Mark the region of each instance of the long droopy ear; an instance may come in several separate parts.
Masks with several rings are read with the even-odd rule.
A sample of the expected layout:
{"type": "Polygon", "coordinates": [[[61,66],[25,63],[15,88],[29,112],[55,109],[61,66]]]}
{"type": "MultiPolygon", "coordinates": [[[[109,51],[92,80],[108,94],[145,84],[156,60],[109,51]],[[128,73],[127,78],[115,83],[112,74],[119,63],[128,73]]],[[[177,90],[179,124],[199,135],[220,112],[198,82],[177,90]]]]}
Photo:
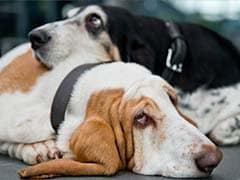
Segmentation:
{"type": "Polygon", "coordinates": [[[166,90],[172,102],[176,108],[176,109],[181,116],[191,124],[196,127],[197,127],[197,123],[189,117],[183,113],[179,110],[178,105],[177,95],[174,89],[171,85],[166,82],[164,82],[163,88],[166,90]]]}
{"type": "Polygon", "coordinates": [[[67,175],[73,176],[86,175],[110,175],[115,173],[122,168],[122,166],[118,151],[115,142],[115,138],[112,129],[109,124],[100,118],[94,117],[86,120],[76,129],[71,138],[70,143],[70,148],[72,152],[76,157],[76,160],[66,159],[61,159],[53,160],[46,162],[30,167],[25,168],[20,170],[19,173],[20,177],[41,177],[45,178],[47,177],[67,175]]]}

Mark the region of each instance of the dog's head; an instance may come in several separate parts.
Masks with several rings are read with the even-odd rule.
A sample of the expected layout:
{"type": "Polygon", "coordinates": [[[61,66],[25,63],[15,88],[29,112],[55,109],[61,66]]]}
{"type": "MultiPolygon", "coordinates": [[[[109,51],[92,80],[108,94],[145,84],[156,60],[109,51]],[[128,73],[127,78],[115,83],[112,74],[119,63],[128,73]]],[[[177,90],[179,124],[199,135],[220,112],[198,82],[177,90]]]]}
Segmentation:
{"type": "MultiPolygon", "coordinates": [[[[177,107],[177,98],[175,92],[171,86],[164,81],[160,81],[161,87],[156,87],[156,83],[150,82],[154,84],[154,89],[159,88],[158,91],[152,92],[148,100],[143,100],[146,104],[142,110],[143,114],[134,117],[133,131],[134,147],[135,150],[134,155],[134,162],[133,171],[138,173],[151,175],[158,174],[169,177],[197,177],[209,175],[221,160],[221,154],[217,148],[203,134],[198,131],[195,122],[179,111],[177,107]]],[[[152,91],[147,87],[145,91],[152,91]]]]}
{"type": "MultiPolygon", "coordinates": [[[[71,138],[70,143],[70,150],[75,154],[78,161],[83,162],[97,162],[103,164],[107,170],[106,173],[112,174],[118,170],[127,167],[131,170],[139,174],[160,175],[171,177],[197,177],[208,176],[221,160],[221,153],[213,143],[195,127],[194,122],[189,118],[177,110],[177,97],[172,87],[162,79],[156,76],[150,76],[149,78],[145,78],[136,82],[128,89],[108,89],[94,92],[90,97],[88,101],[84,122],[76,129],[71,138]]],[[[104,78],[108,71],[106,66],[102,72],[104,78]]],[[[135,75],[140,78],[143,72],[141,70],[141,74],[134,72],[135,75]]],[[[116,73],[123,70],[114,70],[116,73]]],[[[125,73],[128,66],[124,67],[125,73]]],[[[116,65],[119,69],[122,65],[116,65]]],[[[113,68],[113,64],[108,66],[113,68]]]]}
{"type": "Polygon", "coordinates": [[[69,11],[67,19],[47,24],[31,31],[29,35],[36,57],[42,62],[49,67],[53,67],[60,62],[72,57],[86,57],[89,59],[96,59],[100,61],[115,60],[119,60],[136,62],[144,65],[149,68],[153,68],[154,56],[154,52],[140,33],[142,29],[141,24],[137,23],[138,21],[137,17],[126,10],[121,8],[113,7],[91,5],[89,6],[76,8],[69,11]],[[146,63],[145,59],[149,59],[146,63]]]}

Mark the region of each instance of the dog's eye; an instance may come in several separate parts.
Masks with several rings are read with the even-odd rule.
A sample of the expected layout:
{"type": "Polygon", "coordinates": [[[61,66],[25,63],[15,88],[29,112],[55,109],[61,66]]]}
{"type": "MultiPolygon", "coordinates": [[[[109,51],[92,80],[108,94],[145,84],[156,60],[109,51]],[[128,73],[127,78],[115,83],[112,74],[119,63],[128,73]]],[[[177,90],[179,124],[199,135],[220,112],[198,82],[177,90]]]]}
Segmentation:
{"type": "Polygon", "coordinates": [[[90,14],[92,15],[87,16],[86,21],[86,25],[88,29],[94,32],[95,32],[101,28],[102,26],[102,20],[99,15],[95,14],[90,14]]]}
{"type": "Polygon", "coordinates": [[[152,119],[151,117],[142,112],[143,113],[137,114],[134,118],[134,126],[141,128],[145,128],[146,127],[150,124],[151,124],[153,120],[152,119]]]}

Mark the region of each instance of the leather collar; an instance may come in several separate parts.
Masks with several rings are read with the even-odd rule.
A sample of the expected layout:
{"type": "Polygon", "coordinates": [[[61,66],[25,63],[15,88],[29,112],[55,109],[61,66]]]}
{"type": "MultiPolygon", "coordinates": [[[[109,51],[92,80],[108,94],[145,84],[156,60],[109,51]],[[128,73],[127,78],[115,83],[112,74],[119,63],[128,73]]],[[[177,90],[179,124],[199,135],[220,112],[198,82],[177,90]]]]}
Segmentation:
{"type": "Polygon", "coordinates": [[[56,92],[54,97],[51,109],[50,120],[51,120],[51,124],[56,133],[57,133],[60,125],[64,120],[65,116],[65,111],[66,113],[67,106],[71,97],[72,92],[75,84],[79,78],[80,77],[87,71],[99,65],[106,63],[107,62],[100,62],[102,63],[98,63],[84,64],[79,66],[72,70],[64,79],[61,83],[56,92]]]}
{"type": "Polygon", "coordinates": [[[168,30],[169,35],[171,39],[171,46],[168,50],[168,54],[166,60],[166,67],[163,72],[162,75],[162,77],[166,80],[171,83],[174,73],[182,73],[183,66],[185,58],[186,58],[187,50],[187,45],[185,40],[179,29],[175,23],[171,22],[166,22],[165,24],[168,30]]]}

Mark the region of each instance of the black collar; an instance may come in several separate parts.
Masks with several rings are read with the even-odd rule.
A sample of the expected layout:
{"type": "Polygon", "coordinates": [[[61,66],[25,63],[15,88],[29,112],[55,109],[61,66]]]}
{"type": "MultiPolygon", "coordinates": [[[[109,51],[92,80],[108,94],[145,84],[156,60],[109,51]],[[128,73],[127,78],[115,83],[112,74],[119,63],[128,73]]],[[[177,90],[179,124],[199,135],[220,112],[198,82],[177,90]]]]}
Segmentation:
{"type": "Polygon", "coordinates": [[[81,75],[88,70],[89,70],[101,64],[105,64],[102,62],[100,63],[84,64],[77,67],[70,72],[64,79],[61,83],[57,90],[52,103],[50,119],[51,119],[51,124],[56,133],[58,132],[58,129],[61,123],[64,121],[65,115],[66,110],[75,84],[81,75]]]}
{"type": "Polygon", "coordinates": [[[171,46],[168,50],[168,54],[166,60],[166,67],[163,72],[162,75],[162,77],[166,80],[171,83],[174,73],[182,73],[182,72],[184,61],[186,57],[187,51],[187,47],[186,42],[184,38],[176,24],[172,22],[166,22],[165,24],[168,30],[169,35],[171,39],[171,46]]]}

